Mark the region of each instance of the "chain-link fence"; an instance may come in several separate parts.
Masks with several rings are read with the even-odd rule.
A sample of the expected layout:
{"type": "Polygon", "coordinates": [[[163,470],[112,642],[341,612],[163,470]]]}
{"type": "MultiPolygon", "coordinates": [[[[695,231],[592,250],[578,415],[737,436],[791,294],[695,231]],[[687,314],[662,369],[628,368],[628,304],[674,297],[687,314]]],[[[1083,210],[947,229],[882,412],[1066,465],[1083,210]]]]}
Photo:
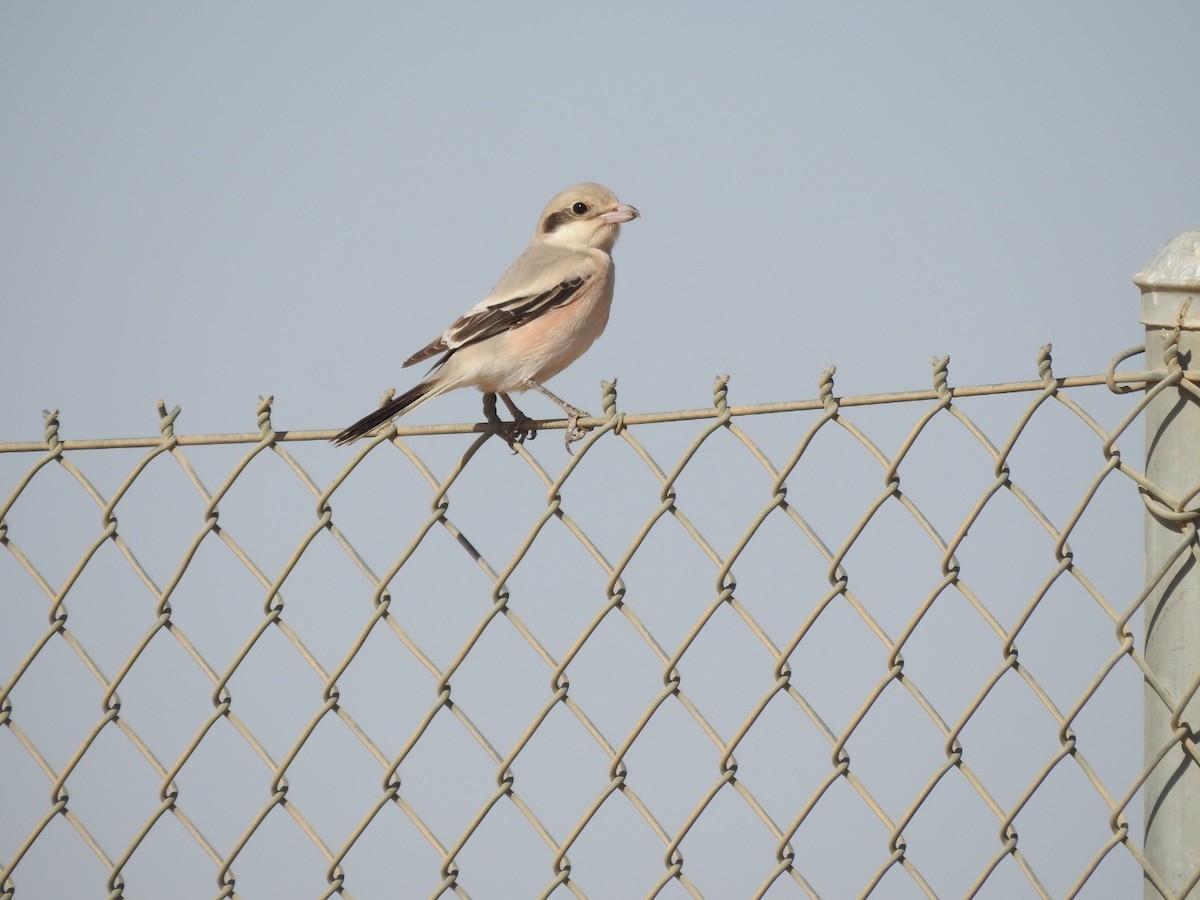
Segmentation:
{"type": "Polygon", "coordinates": [[[6,498],[0,508],[0,884],[4,897],[298,897],[971,896],[1186,897],[1200,878],[1192,821],[1199,755],[1185,710],[1197,693],[1195,585],[1197,468],[1196,409],[1185,308],[1147,344],[1145,371],[1122,371],[1131,350],[1096,376],[1057,378],[1046,347],[1031,382],[952,388],[946,359],[935,360],[932,390],[839,398],[828,370],[816,400],[738,408],[719,379],[709,408],[654,415],[620,414],[614,384],[573,457],[552,440],[510,449],[485,425],[399,429],[348,449],[328,446],[330,434],[277,432],[263,400],[253,434],[188,436],[175,431],[177,413],[160,406],[160,436],[150,439],[66,441],[48,413],[45,444],[0,446],[6,498]]]}

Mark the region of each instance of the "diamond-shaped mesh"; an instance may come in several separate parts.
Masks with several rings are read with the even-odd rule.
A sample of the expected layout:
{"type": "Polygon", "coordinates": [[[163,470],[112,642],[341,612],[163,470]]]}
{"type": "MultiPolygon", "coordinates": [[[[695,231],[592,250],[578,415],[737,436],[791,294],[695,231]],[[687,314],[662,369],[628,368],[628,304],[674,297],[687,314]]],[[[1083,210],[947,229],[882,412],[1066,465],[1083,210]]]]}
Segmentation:
{"type": "MultiPolygon", "coordinates": [[[[1142,853],[1144,782],[1170,752],[1198,764],[1187,723],[1143,761],[1141,690],[1176,713],[1187,703],[1159,681],[1142,654],[1140,611],[1163,573],[1142,577],[1143,502],[1184,508],[1150,483],[1117,444],[1138,446],[1143,409],[1156,391],[1196,392],[1177,367],[1147,390],[1109,374],[1056,379],[1045,348],[1036,382],[950,389],[942,359],[931,391],[837,399],[829,370],[814,401],[734,408],[720,378],[711,408],[656,415],[617,414],[615,386],[606,385],[604,414],[572,457],[547,438],[511,452],[485,425],[396,429],[348,451],[327,445],[328,433],[277,433],[263,400],[255,435],[181,436],[162,406],[160,439],[64,442],[50,413],[44,446],[4,445],[0,473],[12,486],[0,511],[0,810],[1,896],[147,896],[796,896],[1133,896],[1146,880],[1165,896],[1185,896],[1200,872],[1176,895],[1142,853]]],[[[1177,557],[1197,553],[1195,517],[1182,516],[1177,557]]]]}

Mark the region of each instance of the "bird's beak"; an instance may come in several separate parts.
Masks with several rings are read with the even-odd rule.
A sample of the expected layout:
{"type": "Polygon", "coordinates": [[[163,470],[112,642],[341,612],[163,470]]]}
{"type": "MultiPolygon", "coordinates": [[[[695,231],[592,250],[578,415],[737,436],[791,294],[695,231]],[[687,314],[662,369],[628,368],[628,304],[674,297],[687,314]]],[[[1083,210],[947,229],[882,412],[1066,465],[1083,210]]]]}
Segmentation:
{"type": "Polygon", "coordinates": [[[639,217],[641,215],[635,207],[625,204],[619,204],[613,209],[600,215],[599,218],[610,224],[619,224],[627,222],[639,217]]]}

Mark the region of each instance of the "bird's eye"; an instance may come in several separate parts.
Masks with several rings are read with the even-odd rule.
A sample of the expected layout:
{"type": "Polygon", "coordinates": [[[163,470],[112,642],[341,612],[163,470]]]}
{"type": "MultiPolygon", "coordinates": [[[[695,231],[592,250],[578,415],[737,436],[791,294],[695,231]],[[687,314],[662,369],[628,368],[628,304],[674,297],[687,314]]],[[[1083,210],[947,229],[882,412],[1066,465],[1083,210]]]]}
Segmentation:
{"type": "Polygon", "coordinates": [[[575,202],[571,208],[574,214],[581,216],[587,213],[589,209],[588,205],[583,202],[575,202]]]}

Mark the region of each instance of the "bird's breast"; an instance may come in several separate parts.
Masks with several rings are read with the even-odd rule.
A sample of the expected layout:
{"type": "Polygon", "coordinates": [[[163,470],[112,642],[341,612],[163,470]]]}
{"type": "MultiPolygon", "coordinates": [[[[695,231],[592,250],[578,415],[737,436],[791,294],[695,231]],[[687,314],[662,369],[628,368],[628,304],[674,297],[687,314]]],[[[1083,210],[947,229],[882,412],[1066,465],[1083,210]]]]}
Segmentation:
{"type": "Polygon", "coordinates": [[[560,372],[581,356],[602,333],[607,324],[613,295],[613,282],[611,270],[593,278],[568,304],[543,314],[484,342],[461,349],[455,357],[469,356],[475,384],[485,391],[508,393],[524,389],[526,381],[544,382],[560,372]]]}

